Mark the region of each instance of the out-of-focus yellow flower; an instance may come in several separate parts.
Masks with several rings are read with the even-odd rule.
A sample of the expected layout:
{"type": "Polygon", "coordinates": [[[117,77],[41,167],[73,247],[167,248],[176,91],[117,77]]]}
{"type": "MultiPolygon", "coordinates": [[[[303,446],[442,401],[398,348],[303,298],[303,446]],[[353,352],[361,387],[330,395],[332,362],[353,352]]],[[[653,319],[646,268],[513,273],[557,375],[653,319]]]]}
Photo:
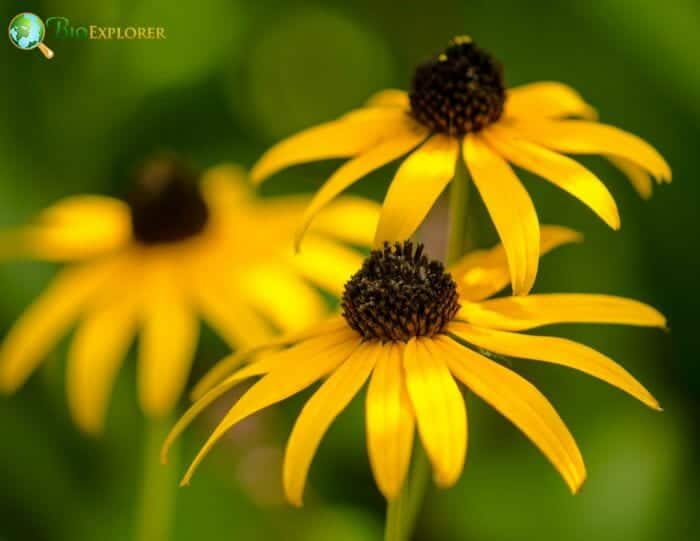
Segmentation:
{"type": "Polygon", "coordinates": [[[410,94],[399,90],[386,90],[372,97],[367,105],[336,120],[308,129],[275,145],[259,160],[250,175],[257,184],[287,166],[330,158],[352,158],[330,177],[309,205],[297,233],[297,246],[316,213],[346,188],[375,169],[411,153],[400,166],[385,197],[374,244],[410,238],[454,175],[459,161],[463,159],[505,247],[514,293],[520,295],[528,293],[534,284],[538,264],[539,224],[534,205],[510,164],[526,169],[563,189],[587,205],[612,228],[619,229],[620,221],[614,198],[597,176],[579,163],[561,153],[604,155],[626,174],[643,197],[651,195],[652,176],[658,181],[671,181],[671,170],[660,154],[642,139],[616,128],[595,122],[595,111],[572,89],[557,82],[540,82],[506,90],[500,64],[466,37],[455,38],[444,52],[416,69],[410,94]]]}
{"type": "Polygon", "coordinates": [[[137,177],[137,187],[125,201],[101,196],[72,196],[44,210],[30,225],[5,235],[4,242],[20,246],[24,256],[69,264],[17,322],[0,348],[0,388],[7,393],[18,389],[70,327],[78,323],[68,356],[67,389],[70,409],[79,426],[90,433],[101,430],[108,398],[120,365],[136,333],[140,330],[138,385],[141,406],[147,415],[160,416],[170,412],[186,385],[198,340],[200,315],[232,348],[247,348],[319,321],[327,311],[320,288],[337,295],[363,258],[352,246],[369,245],[377,222],[378,206],[362,199],[346,198],[327,210],[313,230],[310,248],[303,256],[294,256],[291,230],[309,198],[298,196],[256,199],[244,182],[244,171],[233,165],[216,166],[203,174],[201,181],[179,162],[167,156],[148,162],[137,177]]]}
{"type": "MultiPolygon", "coordinates": [[[[225,378],[219,373],[199,389],[201,397],[173,429],[162,452],[165,460],[169,446],[199,412],[242,380],[262,376],[227,413],[192,463],[182,483],[187,484],[200,462],[227,430],[247,417],[302,390],[327,377],[299,414],[287,445],[283,478],[287,498],[300,506],[311,461],[327,428],[369,379],[366,402],[366,429],[369,455],[376,482],[387,499],[396,498],[402,486],[410,460],[415,426],[432,465],[436,484],[447,487],[457,482],[463,468],[467,446],[467,414],[458,380],[513,422],[544,453],[575,494],[587,477],[584,464],[575,440],[551,404],[533,385],[492,358],[506,356],[562,365],[587,373],[625,391],[653,409],[661,409],[652,395],[619,364],[587,346],[562,338],[524,334],[519,332],[555,323],[604,323],[665,327],[665,319],[658,311],[640,302],[612,296],[583,294],[551,294],[490,298],[507,285],[509,279],[505,251],[502,246],[468,255],[447,273],[442,264],[423,255],[422,248],[407,242],[372,252],[346,286],[343,298],[343,313],[301,335],[271,345],[279,350],[257,355],[256,360],[225,378]]],[[[579,238],[577,233],[561,227],[545,226],[542,231],[541,253],[579,238]]]]}

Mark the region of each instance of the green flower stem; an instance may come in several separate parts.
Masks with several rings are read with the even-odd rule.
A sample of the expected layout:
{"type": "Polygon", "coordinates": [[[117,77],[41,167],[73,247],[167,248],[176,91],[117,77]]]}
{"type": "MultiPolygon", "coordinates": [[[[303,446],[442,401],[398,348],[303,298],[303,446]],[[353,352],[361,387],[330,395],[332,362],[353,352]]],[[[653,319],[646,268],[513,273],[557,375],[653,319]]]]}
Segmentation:
{"type": "MultiPolygon", "coordinates": [[[[177,491],[176,467],[171,464],[167,466],[162,465],[159,458],[161,447],[173,423],[170,417],[162,419],[153,419],[147,421],[144,445],[144,471],[137,539],[141,541],[167,541],[171,538],[177,491]]],[[[171,449],[171,456],[178,457],[177,449],[171,449]]]]}
{"type": "MultiPolygon", "coordinates": [[[[418,443],[414,455],[413,462],[408,479],[398,497],[389,503],[387,508],[385,534],[385,541],[409,541],[414,531],[415,523],[427,491],[431,471],[429,462],[423,448],[418,443]]],[[[466,245],[465,240],[467,212],[469,199],[469,179],[466,167],[462,160],[458,160],[454,179],[452,180],[450,192],[448,244],[446,261],[448,265],[457,261],[463,256],[466,245]]]]}
{"type": "Polygon", "coordinates": [[[385,532],[384,541],[405,541],[404,529],[403,525],[404,521],[403,517],[406,512],[405,508],[407,507],[407,498],[404,493],[407,490],[404,488],[396,500],[389,502],[387,506],[386,517],[385,532]]]}
{"type": "Polygon", "coordinates": [[[466,222],[469,200],[469,190],[470,186],[468,173],[463,160],[459,159],[456,166],[455,176],[450,185],[449,212],[449,221],[448,240],[446,262],[449,265],[454,263],[460,259],[464,254],[465,248],[466,226],[466,222]]]}
{"type": "Polygon", "coordinates": [[[398,497],[388,504],[387,510],[385,534],[385,541],[409,541],[411,535],[427,489],[430,475],[430,464],[421,446],[417,444],[409,477],[398,497]]]}

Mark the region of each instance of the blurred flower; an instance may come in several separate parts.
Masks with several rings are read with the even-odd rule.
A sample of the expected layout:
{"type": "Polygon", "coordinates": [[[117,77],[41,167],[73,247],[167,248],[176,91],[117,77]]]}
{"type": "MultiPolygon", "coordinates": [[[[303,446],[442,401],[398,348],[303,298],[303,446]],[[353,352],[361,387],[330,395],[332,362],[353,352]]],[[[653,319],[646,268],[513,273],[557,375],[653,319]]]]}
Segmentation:
{"type": "Polygon", "coordinates": [[[242,169],[228,164],[207,170],[200,180],[185,166],[169,156],[149,161],[138,174],[136,187],[125,201],[101,196],[72,196],[44,210],[31,225],[5,235],[3,244],[11,243],[30,258],[70,263],[13,327],[0,349],[0,388],[7,393],[18,389],[70,326],[79,321],[68,355],[67,389],[70,409],[79,427],[91,433],[102,429],[107,401],[121,362],[140,327],[138,387],[141,406],[148,416],[162,416],[171,410],[185,387],[198,341],[200,315],[231,347],[244,348],[268,341],[280,331],[289,333],[319,321],[327,310],[322,294],[314,285],[339,296],[344,283],[361,262],[362,256],[349,245],[369,245],[379,212],[375,203],[347,197],[325,213],[312,234],[311,249],[301,257],[295,257],[289,232],[309,199],[297,196],[258,200],[246,186],[242,169]]]}
{"type": "MultiPolygon", "coordinates": [[[[517,332],[556,323],[605,323],[665,327],[665,318],[653,308],[636,301],[611,296],[583,294],[542,294],[519,297],[489,298],[507,286],[509,277],[504,246],[472,253],[446,272],[442,264],[423,255],[423,246],[406,242],[372,252],[344,289],[343,313],[303,334],[275,344],[289,344],[290,348],[259,355],[255,361],[226,378],[209,379],[205,393],[175,426],[164,446],[163,459],[167,457],[168,447],[199,412],[238,383],[251,377],[262,376],[230,409],[192,463],[182,483],[188,483],[197,466],[226,431],[245,418],[300,391],[328,376],[300,413],[287,444],[283,477],[287,499],[300,506],[310,463],[327,428],[367,382],[366,419],[369,456],[377,484],[388,500],[396,497],[404,482],[413,444],[414,424],[431,462],[436,483],[446,488],[457,482],[463,468],[467,443],[467,421],[464,400],[455,380],[460,381],[514,423],[550,460],[575,494],[587,476],[583,460],[574,439],[550,403],[532,384],[494,360],[503,355],[557,364],[577,369],[619,388],[656,410],[659,404],[641,384],[611,359],[584,345],[561,338],[523,334],[517,332]]],[[[578,240],[578,234],[564,227],[543,227],[540,247],[542,254],[560,245],[578,240]]]]}
{"type": "Polygon", "coordinates": [[[620,222],[615,201],[603,183],[591,171],[561,153],[604,155],[622,170],[645,198],[651,194],[651,175],[658,181],[671,181],[671,170],[660,154],[640,138],[611,126],[594,122],[595,112],[573,89],[556,82],[541,82],[506,90],[500,65],[468,37],[455,38],[443,53],[416,69],[410,94],[399,90],[386,90],[372,97],[366,106],[334,121],[311,128],[277,144],[260,159],[250,174],[256,184],[285,167],[310,161],[333,158],[354,158],[338,169],[314,197],[297,232],[297,246],[316,213],[343,190],[372,171],[413,151],[399,168],[386,195],[375,238],[375,244],[408,238],[414,233],[453,176],[462,157],[484,201],[505,248],[515,294],[527,294],[533,286],[538,264],[539,222],[532,201],[508,162],[545,178],[585,203],[611,227],[618,230],[620,222]]]}

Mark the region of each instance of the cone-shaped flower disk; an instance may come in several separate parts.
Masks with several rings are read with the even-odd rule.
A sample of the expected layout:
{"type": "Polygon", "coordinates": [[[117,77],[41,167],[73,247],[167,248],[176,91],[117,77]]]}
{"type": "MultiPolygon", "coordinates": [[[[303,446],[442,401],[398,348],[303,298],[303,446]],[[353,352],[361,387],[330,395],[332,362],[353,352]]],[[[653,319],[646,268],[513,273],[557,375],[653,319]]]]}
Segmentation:
{"type": "MultiPolygon", "coordinates": [[[[603,295],[577,294],[552,294],[490,298],[508,284],[506,253],[502,246],[469,255],[447,272],[442,264],[424,255],[422,246],[407,242],[373,251],[345,287],[342,314],[308,332],[289,339],[287,348],[265,354],[226,378],[210,378],[200,398],[173,429],[162,452],[165,460],[169,445],[198,413],[243,379],[261,377],[226,414],[189,468],[182,483],[188,483],[196,468],[218,440],[233,426],[256,412],[324,380],[301,411],[287,444],[283,479],[287,497],[293,504],[300,505],[310,463],[327,428],[367,382],[366,425],[369,456],[378,487],[389,500],[396,497],[403,483],[410,460],[415,428],[432,465],[435,482],[444,488],[456,482],[462,472],[467,448],[467,412],[459,382],[512,421],[548,458],[575,494],[587,476],[583,461],[575,441],[551,404],[533,385],[492,358],[494,354],[568,366],[616,386],[656,410],[659,403],[627,371],[606,356],[586,346],[563,338],[523,334],[519,332],[555,323],[602,323],[665,327],[665,319],[657,310],[636,301],[603,295]]],[[[578,239],[577,233],[561,227],[543,227],[540,252],[578,239]]]]}
{"type": "Polygon", "coordinates": [[[318,322],[326,315],[322,294],[316,286],[338,295],[363,258],[351,245],[370,245],[378,216],[378,205],[359,199],[347,198],[328,208],[313,230],[310,248],[303,256],[294,256],[291,236],[284,236],[308,203],[308,198],[286,197],[257,200],[246,187],[242,170],[229,164],[210,169],[199,179],[184,166],[168,156],[149,161],[138,175],[135,189],[125,201],[106,197],[80,196],[68,198],[43,211],[31,225],[5,235],[2,243],[15,245],[25,256],[68,264],[38,300],[21,317],[0,347],[0,389],[11,393],[24,382],[64,334],[77,323],[77,329],[69,350],[67,383],[70,408],[78,425],[88,432],[100,431],[109,395],[121,362],[136,334],[140,330],[138,380],[140,403],[146,414],[157,416],[167,414],[180,396],[188,378],[198,340],[200,316],[234,348],[247,348],[318,322]]]}
{"type": "Polygon", "coordinates": [[[445,51],[415,70],[411,91],[386,90],[371,98],[367,105],[336,120],[304,131],[279,143],[262,156],[251,173],[254,182],[261,182],[286,166],[332,158],[352,158],[330,177],[311,202],[298,230],[296,246],[319,210],[346,188],[375,169],[407,155],[396,173],[385,198],[374,245],[380,248],[383,242],[410,238],[454,175],[458,162],[462,158],[486,206],[505,249],[514,292],[519,295],[528,293],[534,283],[539,257],[539,222],[533,203],[510,164],[529,170],[579,199],[615,230],[621,225],[614,197],[594,173],[564,154],[594,154],[607,157],[626,174],[643,197],[651,195],[652,177],[659,181],[671,181],[670,167],[654,148],[636,136],[594,121],[595,112],[573,89],[556,82],[540,82],[506,90],[501,65],[467,37],[454,38],[445,51]]]}

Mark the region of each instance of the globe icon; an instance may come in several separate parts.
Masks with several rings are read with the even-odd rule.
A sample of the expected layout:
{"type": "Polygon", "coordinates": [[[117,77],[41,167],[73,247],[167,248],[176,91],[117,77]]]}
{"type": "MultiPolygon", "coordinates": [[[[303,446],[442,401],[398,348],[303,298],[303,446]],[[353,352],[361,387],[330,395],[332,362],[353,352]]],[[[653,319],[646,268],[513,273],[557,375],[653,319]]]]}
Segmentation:
{"type": "Polygon", "coordinates": [[[43,54],[48,58],[53,57],[53,52],[42,43],[46,32],[44,23],[41,18],[32,13],[26,12],[19,14],[12,18],[8,30],[9,36],[12,43],[21,50],[31,50],[38,47],[43,54]]]}

